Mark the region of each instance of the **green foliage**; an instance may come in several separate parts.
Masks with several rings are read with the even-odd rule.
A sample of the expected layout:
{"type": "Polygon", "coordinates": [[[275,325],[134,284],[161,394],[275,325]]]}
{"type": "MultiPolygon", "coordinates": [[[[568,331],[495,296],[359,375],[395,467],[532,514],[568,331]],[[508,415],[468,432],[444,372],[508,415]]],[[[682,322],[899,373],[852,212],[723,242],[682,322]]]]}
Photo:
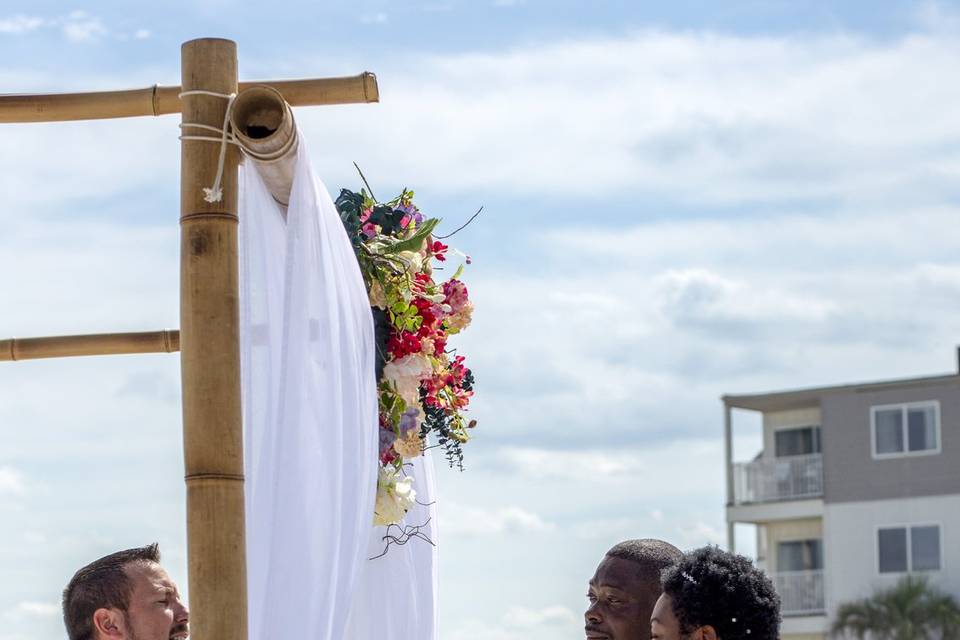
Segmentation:
{"type": "Polygon", "coordinates": [[[960,605],[954,597],[929,584],[927,578],[914,575],[906,575],[895,586],[877,591],[871,597],[842,605],[838,611],[831,630],[834,635],[847,635],[863,640],[960,640],[960,605]]]}
{"type": "Polygon", "coordinates": [[[416,231],[412,236],[406,239],[398,241],[384,248],[383,252],[387,254],[398,253],[404,251],[411,251],[416,252],[420,251],[424,243],[441,220],[435,218],[426,220],[416,231]]]}

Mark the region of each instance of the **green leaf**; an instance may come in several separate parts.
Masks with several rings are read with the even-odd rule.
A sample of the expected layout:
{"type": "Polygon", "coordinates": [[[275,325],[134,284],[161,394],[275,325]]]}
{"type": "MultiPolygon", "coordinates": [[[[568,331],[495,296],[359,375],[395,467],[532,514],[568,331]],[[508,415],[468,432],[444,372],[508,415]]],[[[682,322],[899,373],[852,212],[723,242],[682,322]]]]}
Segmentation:
{"type": "Polygon", "coordinates": [[[460,264],[458,268],[454,274],[450,279],[453,280],[457,280],[461,276],[464,271],[464,265],[460,264]]]}
{"type": "Polygon", "coordinates": [[[423,243],[440,221],[439,219],[433,218],[424,222],[414,235],[407,239],[396,243],[387,247],[382,251],[386,254],[397,253],[404,251],[419,251],[423,243]]]}

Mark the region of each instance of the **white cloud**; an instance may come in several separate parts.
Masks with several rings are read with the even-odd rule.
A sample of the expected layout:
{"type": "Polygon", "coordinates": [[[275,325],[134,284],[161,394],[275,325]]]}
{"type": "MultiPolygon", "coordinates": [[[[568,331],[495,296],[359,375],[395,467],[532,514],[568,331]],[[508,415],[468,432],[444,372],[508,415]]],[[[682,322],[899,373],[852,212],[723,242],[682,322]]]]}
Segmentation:
{"type": "Polygon", "coordinates": [[[579,616],[563,606],[556,605],[538,609],[534,609],[523,607],[514,607],[507,611],[504,617],[504,623],[510,627],[518,629],[537,629],[547,625],[558,624],[576,624],[579,620],[579,616]]]}
{"type": "Polygon", "coordinates": [[[0,466],[0,495],[20,495],[24,493],[26,488],[22,474],[12,467],[6,466],[0,466]]]}
{"type": "Polygon", "coordinates": [[[920,2],[914,16],[915,21],[919,27],[926,31],[941,33],[956,33],[960,28],[960,16],[956,11],[940,2],[934,1],[920,2]]]}
{"type": "Polygon", "coordinates": [[[574,196],[634,193],[640,200],[623,204],[640,215],[660,201],[735,206],[791,200],[819,206],[825,202],[896,203],[938,199],[957,182],[960,152],[945,141],[960,135],[960,115],[940,107],[960,100],[960,87],[940,81],[951,74],[960,45],[953,37],[926,34],[879,42],[853,36],[739,37],[706,32],[672,33],[647,31],[620,38],[599,38],[531,45],[499,53],[476,53],[403,61],[403,68],[380,70],[383,103],[375,108],[303,113],[307,130],[330,136],[333,147],[366,149],[361,163],[372,175],[388,175],[402,183],[427,180],[424,186],[449,191],[468,189],[574,196]],[[391,149],[405,149],[402,169],[398,169],[391,149]]]}
{"type": "Polygon", "coordinates": [[[595,481],[608,476],[621,476],[635,473],[640,464],[640,457],[637,452],[597,451],[555,451],[547,449],[523,448],[507,448],[500,451],[500,456],[508,468],[525,476],[540,479],[575,479],[583,481],[595,481]]]}
{"type": "Polygon", "coordinates": [[[33,31],[45,25],[46,19],[36,16],[16,15],[8,18],[0,18],[0,34],[21,34],[33,31]]]}
{"type": "MultiPolygon", "coordinates": [[[[90,43],[95,42],[112,33],[101,18],[94,16],[83,10],[77,10],[65,15],[53,17],[32,16],[20,14],[0,19],[0,34],[24,34],[34,32],[44,28],[59,29],[60,33],[70,42],[79,43],[90,43]]],[[[150,37],[150,30],[140,29],[134,33],[134,38],[141,39],[150,37]]],[[[119,36],[122,41],[128,36],[119,36]]]]}
{"type": "Polygon", "coordinates": [[[43,617],[56,616],[60,615],[61,611],[60,605],[56,603],[38,602],[31,602],[27,601],[18,603],[17,608],[18,611],[31,616],[39,616],[43,617]]]}
{"type": "Polygon", "coordinates": [[[536,638],[545,637],[567,637],[570,629],[575,629],[582,624],[582,618],[564,606],[552,605],[541,608],[510,607],[499,622],[468,620],[452,633],[453,640],[524,640],[530,638],[532,632],[536,638]]]}
{"type": "Polygon", "coordinates": [[[676,536],[672,541],[675,545],[682,549],[689,549],[703,546],[708,544],[719,545],[725,545],[726,538],[725,534],[716,526],[699,521],[691,526],[683,526],[676,529],[676,536]]]}
{"type": "Polygon", "coordinates": [[[136,30],[133,36],[136,39],[140,39],[140,40],[149,38],[151,35],[151,30],[141,28],[141,29],[136,30]]]}
{"type": "Polygon", "coordinates": [[[508,506],[491,508],[464,505],[452,502],[443,504],[440,510],[441,528],[445,534],[478,536],[553,531],[556,525],[543,519],[540,515],[518,506],[508,506]]]}
{"type": "Polygon", "coordinates": [[[62,25],[62,31],[64,35],[69,41],[77,43],[84,43],[95,42],[110,32],[99,18],[89,18],[82,16],[73,16],[62,25]]]}
{"type": "MultiPolygon", "coordinates": [[[[669,439],[648,439],[639,435],[618,445],[599,448],[566,450],[557,448],[503,447],[496,450],[491,461],[484,457],[483,464],[508,476],[541,488],[548,494],[541,503],[542,508],[562,507],[567,496],[573,495],[581,488],[609,489],[609,495],[620,495],[623,487],[630,486],[632,496],[638,503],[652,506],[655,511],[647,519],[655,523],[663,519],[662,504],[657,503],[669,497],[708,495],[717,489],[713,473],[722,472],[722,444],[719,437],[696,439],[675,438],[669,439]],[[701,469],[703,474],[693,473],[691,469],[701,469]]],[[[630,514],[631,521],[639,518],[649,507],[630,514]]]]}

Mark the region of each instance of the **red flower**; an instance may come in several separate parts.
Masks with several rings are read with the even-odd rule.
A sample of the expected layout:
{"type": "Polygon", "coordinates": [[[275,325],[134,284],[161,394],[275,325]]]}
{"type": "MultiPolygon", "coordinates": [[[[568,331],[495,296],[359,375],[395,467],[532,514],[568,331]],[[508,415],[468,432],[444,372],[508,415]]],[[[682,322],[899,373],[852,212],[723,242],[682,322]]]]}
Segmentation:
{"type": "Polygon", "coordinates": [[[418,353],[422,350],[422,345],[420,337],[413,333],[404,331],[398,333],[394,332],[389,336],[387,344],[387,349],[390,355],[395,359],[401,358],[409,354],[418,353]]]}
{"type": "Polygon", "coordinates": [[[429,249],[430,251],[438,261],[445,261],[446,259],[445,253],[449,247],[441,242],[437,240],[429,244],[429,249]]]}

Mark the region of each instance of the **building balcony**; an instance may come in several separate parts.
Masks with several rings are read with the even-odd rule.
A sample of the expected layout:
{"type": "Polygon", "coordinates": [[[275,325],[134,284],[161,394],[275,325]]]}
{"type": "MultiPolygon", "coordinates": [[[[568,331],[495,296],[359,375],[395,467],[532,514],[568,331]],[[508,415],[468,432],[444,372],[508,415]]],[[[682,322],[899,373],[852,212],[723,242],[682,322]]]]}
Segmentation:
{"type": "Polygon", "coordinates": [[[821,454],[806,455],[777,458],[761,458],[751,462],[735,464],[733,469],[734,477],[734,504],[737,505],[817,498],[823,496],[823,467],[821,454]]]}
{"type": "Polygon", "coordinates": [[[824,613],[825,609],[824,603],[823,570],[810,570],[806,571],[792,571],[775,573],[770,576],[781,599],[781,612],[783,616],[819,615],[824,613]]]}

